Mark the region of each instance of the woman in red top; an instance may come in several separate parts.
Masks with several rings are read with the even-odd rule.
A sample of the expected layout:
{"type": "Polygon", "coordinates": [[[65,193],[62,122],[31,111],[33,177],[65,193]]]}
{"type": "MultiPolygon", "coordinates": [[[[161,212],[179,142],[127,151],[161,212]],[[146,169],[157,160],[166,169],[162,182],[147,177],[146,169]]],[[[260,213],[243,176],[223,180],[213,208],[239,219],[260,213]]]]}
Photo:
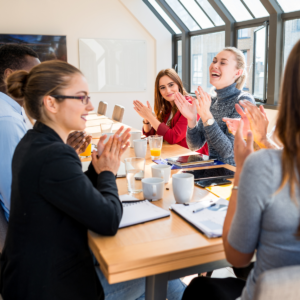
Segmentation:
{"type": "MultiPolygon", "coordinates": [[[[155,134],[163,136],[164,140],[171,144],[177,144],[186,148],[188,148],[186,141],[187,124],[187,120],[179,111],[174,101],[175,99],[175,92],[179,92],[185,96],[186,96],[187,101],[190,101],[187,93],[180,78],[174,69],[166,69],[159,72],[156,78],[155,85],[155,101],[154,106],[155,116],[152,112],[152,108],[147,100],[147,106],[143,105],[140,101],[136,100],[134,102],[134,108],[141,117],[144,118],[143,123],[143,132],[146,136],[155,135],[155,134]]],[[[208,155],[207,143],[201,148],[197,152],[208,155]]]]}

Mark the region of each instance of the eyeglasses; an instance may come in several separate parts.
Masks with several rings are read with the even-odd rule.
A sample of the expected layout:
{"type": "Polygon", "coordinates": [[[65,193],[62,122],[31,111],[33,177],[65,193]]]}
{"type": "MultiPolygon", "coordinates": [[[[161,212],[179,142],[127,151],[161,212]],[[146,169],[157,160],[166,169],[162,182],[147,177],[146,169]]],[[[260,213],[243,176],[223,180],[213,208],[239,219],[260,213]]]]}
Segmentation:
{"type": "Polygon", "coordinates": [[[81,100],[84,105],[87,105],[89,102],[90,101],[90,97],[86,95],[87,96],[74,96],[58,95],[52,95],[50,96],[56,99],[76,99],[81,100]]]}

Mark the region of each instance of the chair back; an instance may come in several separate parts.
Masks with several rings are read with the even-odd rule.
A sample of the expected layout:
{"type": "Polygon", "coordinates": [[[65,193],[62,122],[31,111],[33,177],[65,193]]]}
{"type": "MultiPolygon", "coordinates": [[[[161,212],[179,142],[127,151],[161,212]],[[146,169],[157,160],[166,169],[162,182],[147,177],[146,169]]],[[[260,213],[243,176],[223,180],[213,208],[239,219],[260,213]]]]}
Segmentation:
{"type": "Polygon", "coordinates": [[[8,224],[4,215],[4,212],[1,206],[0,208],[0,253],[2,253],[2,249],[3,249],[7,232],[8,226],[8,224]]]}
{"type": "Polygon", "coordinates": [[[119,105],[115,105],[112,116],[112,119],[118,122],[122,122],[124,114],[125,109],[124,107],[119,105]]]}
{"type": "Polygon", "coordinates": [[[108,104],[106,102],[100,101],[99,103],[98,110],[98,114],[103,115],[107,114],[106,113],[108,104]]]}
{"type": "Polygon", "coordinates": [[[253,300],[263,300],[267,299],[278,300],[289,300],[300,299],[300,267],[299,265],[293,266],[274,269],[264,272],[259,278],[256,285],[255,295],[253,300]]]}

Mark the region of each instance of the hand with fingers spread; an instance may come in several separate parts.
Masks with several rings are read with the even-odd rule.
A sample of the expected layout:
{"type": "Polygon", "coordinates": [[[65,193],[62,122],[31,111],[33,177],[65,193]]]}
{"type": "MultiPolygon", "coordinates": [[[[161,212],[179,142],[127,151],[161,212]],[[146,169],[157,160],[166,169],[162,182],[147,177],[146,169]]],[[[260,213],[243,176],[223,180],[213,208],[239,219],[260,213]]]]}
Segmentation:
{"type": "Polygon", "coordinates": [[[189,126],[190,128],[195,126],[197,122],[197,111],[195,101],[192,101],[192,103],[189,103],[186,99],[181,93],[177,92],[175,94],[175,103],[179,110],[182,115],[188,120],[189,126]],[[194,126],[190,126],[190,123],[194,124],[194,126]]]}
{"type": "MultiPolygon", "coordinates": [[[[243,135],[243,128],[244,124],[243,120],[241,120],[237,131],[235,136],[234,147],[234,154],[236,165],[236,172],[238,175],[241,171],[243,167],[243,165],[247,157],[254,151],[253,148],[253,136],[251,131],[248,131],[247,136],[247,141],[245,142],[243,135]]],[[[235,176],[235,178],[239,177],[240,176],[235,176]]],[[[234,185],[237,185],[236,181],[234,185]]]]}
{"type": "Polygon", "coordinates": [[[200,116],[202,120],[203,124],[204,123],[209,119],[211,119],[214,117],[213,116],[210,111],[211,103],[211,96],[207,93],[199,86],[197,90],[195,92],[197,100],[195,100],[196,108],[197,108],[197,112],[200,116]]]}
{"type": "Polygon", "coordinates": [[[109,138],[108,142],[105,145],[102,153],[99,157],[97,151],[93,151],[92,156],[92,163],[97,174],[100,174],[101,172],[108,171],[113,172],[111,173],[116,174],[119,168],[122,154],[121,139],[118,135],[114,135],[114,136],[109,138]]]}
{"type": "Polygon", "coordinates": [[[150,104],[147,100],[147,106],[146,106],[141,102],[137,100],[133,101],[135,111],[143,118],[144,118],[145,122],[148,121],[149,117],[152,116],[152,109],[150,104]]]}
{"type": "MultiPolygon", "coordinates": [[[[130,128],[126,129],[123,134],[121,134],[124,128],[124,126],[121,126],[115,134],[114,136],[120,136],[121,145],[122,151],[122,155],[124,152],[128,147],[130,143],[129,141],[130,135],[130,128]]],[[[104,142],[107,137],[107,135],[102,135],[104,136],[101,136],[97,145],[98,155],[100,157],[103,151],[105,146],[104,142]]]]}
{"type": "Polygon", "coordinates": [[[259,147],[264,148],[267,141],[267,131],[269,123],[266,113],[263,106],[261,105],[258,109],[256,105],[248,101],[240,101],[240,105],[244,108],[245,114],[246,116],[249,121],[250,127],[253,134],[254,140],[258,145],[259,147]]]}
{"type": "Polygon", "coordinates": [[[238,129],[240,122],[240,120],[243,120],[244,124],[243,129],[243,136],[245,140],[247,138],[247,134],[250,129],[250,123],[245,113],[239,104],[235,104],[235,106],[236,110],[241,117],[241,119],[235,118],[237,119],[225,118],[222,119],[226,124],[229,130],[229,132],[235,135],[238,129]]]}

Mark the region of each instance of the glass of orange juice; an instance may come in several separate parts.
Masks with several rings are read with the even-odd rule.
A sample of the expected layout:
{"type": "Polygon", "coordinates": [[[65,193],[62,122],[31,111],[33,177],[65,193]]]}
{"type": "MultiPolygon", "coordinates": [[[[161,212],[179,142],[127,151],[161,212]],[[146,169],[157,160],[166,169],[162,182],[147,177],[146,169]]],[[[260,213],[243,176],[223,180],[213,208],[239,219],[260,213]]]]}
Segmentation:
{"type": "Polygon", "coordinates": [[[85,151],[84,152],[80,154],[80,156],[85,157],[90,157],[91,155],[91,148],[92,144],[90,143],[87,147],[85,151]]]}
{"type": "Polygon", "coordinates": [[[150,150],[151,158],[153,160],[155,160],[160,159],[161,155],[162,144],[163,140],[163,136],[160,136],[156,135],[154,136],[150,136],[148,137],[150,150]]]}

